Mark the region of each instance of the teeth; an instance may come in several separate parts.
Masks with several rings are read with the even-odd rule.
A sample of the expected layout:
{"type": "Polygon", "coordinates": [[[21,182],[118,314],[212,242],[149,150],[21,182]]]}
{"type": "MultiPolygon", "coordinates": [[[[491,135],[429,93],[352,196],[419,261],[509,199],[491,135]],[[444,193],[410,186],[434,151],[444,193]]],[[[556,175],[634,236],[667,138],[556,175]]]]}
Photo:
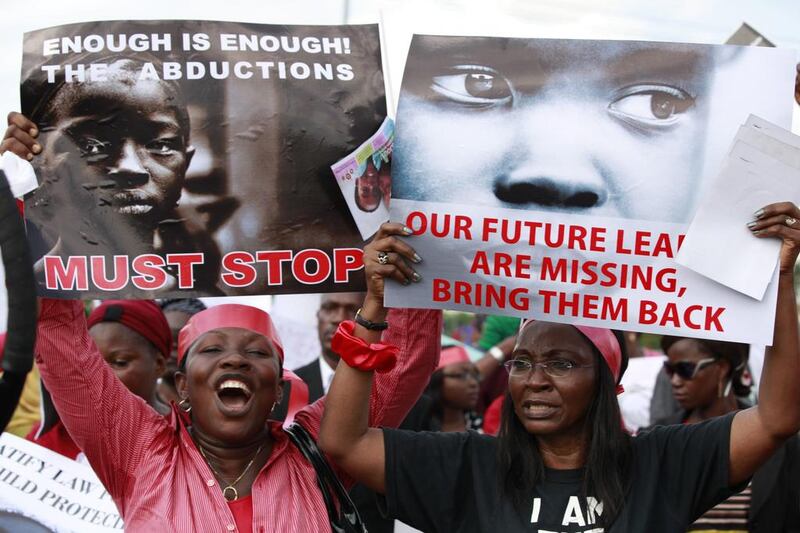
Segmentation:
{"type": "Polygon", "coordinates": [[[530,404],[526,406],[526,410],[527,410],[534,413],[539,413],[548,411],[552,409],[552,406],[540,404],[530,404]]]}
{"type": "Polygon", "coordinates": [[[226,380],[218,386],[218,390],[229,389],[239,389],[245,391],[248,395],[252,393],[249,388],[243,382],[236,380],[226,380]]]}

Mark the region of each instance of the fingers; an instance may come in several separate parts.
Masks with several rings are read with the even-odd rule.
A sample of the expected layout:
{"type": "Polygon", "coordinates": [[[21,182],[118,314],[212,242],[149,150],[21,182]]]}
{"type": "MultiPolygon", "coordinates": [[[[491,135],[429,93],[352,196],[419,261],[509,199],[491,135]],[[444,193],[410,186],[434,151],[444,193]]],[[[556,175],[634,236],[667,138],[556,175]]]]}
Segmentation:
{"type": "Polygon", "coordinates": [[[784,215],[795,218],[800,218],[800,210],[793,202],[781,202],[770,204],[755,212],[754,216],[758,221],[779,215],[784,215]]]}
{"type": "Polygon", "coordinates": [[[756,237],[779,237],[785,240],[796,241],[800,241],[800,210],[793,202],[780,202],[766,206],[755,213],[756,220],[750,222],[746,225],[756,237]]]}
{"type": "Polygon", "coordinates": [[[375,275],[379,277],[393,279],[404,285],[408,285],[411,281],[418,282],[423,278],[411,267],[409,263],[420,263],[422,259],[411,246],[401,240],[397,236],[408,236],[412,234],[410,229],[399,223],[388,222],[381,225],[372,242],[365,247],[364,254],[364,259],[369,275],[375,275]]]}
{"type": "Polygon", "coordinates": [[[782,223],[772,225],[759,230],[754,230],[753,235],[757,237],[779,237],[785,241],[800,242],[800,229],[794,229],[782,223]]]}
{"type": "Polygon", "coordinates": [[[12,125],[6,131],[4,142],[9,141],[17,141],[13,143],[9,142],[9,149],[17,155],[25,159],[31,160],[34,155],[41,152],[41,146],[28,132],[12,125]]]}
{"type": "Polygon", "coordinates": [[[373,242],[391,235],[403,235],[407,236],[413,234],[412,230],[400,223],[388,222],[384,222],[380,227],[378,231],[374,237],[373,242]]]}
{"type": "Polygon", "coordinates": [[[373,242],[373,246],[376,250],[380,250],[386,252],[394,252],[413,263],[418,263],[422,261],[421,257],[417,254],[413,248],[406,243],[394,236],[390,236],[373,242]]]}
{"type": "Polygon", "coordinates": [[[405,276],[395,264],[389,264],[385,265],[378,265],[369,271],[374,275],[377,275],[384,279],[393,279],[403,285],[407,285],[410,283],[409,278],[405,276]]]}
{"type": "Polygon", "coordinates": [[[11,151],[23,159],[31,160],[35,154],[41,153],[42,149],[41,145],[35,140],[39,133],[38,128],[28,119],[20,113],[12,112],[7,117],[8,123],[8,127],[6,131],[0,148],[0,152],[11,151]]]}
{"type": "Polygon", "coordinates": [[[391,277],[406,286],[411,281],[417,282],[421,280],[421,276],[398,254],[394,252],[386,252],[380,251],[376,253],[376,261],[383,266],[393,266],[399,275],[392,275],[391,277]],[[384,253],[386,264],[382,265],[380,258],[384,253]]]}
{"type": "Polygon", "coordinates": [[[27,147],[14,137],[4,139],[0,145],[0,154],[10,151],[21,158],[29,161],[33,159],[33,155],[27,147]]]}
{"type": "Polygon", "coordinates": [[[20,113],[11,111],[7,117],[7,122],[8,126],[15,126],[29,133],[30,136],[34,138],[38,136],[38,128],[32,121],[20,113]]]}
{"type": "Polygon", "coordinates": [[[788,227],[800,230],[800,223],[797,218],[787,215],[782,214],[780,215],[771,216],[747,223],[747,227],[754,233],[761,231],[771,226],[778,225],[784,225],[788,227]]]}

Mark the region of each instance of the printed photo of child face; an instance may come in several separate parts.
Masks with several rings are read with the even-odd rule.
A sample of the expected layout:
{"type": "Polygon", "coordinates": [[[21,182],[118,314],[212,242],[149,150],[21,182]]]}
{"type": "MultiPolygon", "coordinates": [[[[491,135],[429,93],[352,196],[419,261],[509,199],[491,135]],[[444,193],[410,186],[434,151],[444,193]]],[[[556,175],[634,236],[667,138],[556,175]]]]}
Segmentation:
{"type": "Polygon", "coordinates": [[[720,59],[720,48],[656,43],[438,37],[416,36],[411,48],[398,110],[394,168],[394,196],[399,198],[675,222],[685,222],[692,214],[704,163],[709,110],[712,100],[725,90],[714,85],[714,66],[720,59]]]}

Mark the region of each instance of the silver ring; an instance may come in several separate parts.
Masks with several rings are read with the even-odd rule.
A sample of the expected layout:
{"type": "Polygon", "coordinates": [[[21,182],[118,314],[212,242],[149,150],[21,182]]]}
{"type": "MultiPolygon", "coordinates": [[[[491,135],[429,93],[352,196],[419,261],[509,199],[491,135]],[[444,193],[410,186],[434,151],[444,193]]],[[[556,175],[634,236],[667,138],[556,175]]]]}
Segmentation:
{"type": "Polygon", "coordinates": [[[787,217],[785,221],[785,224],[788,226],[792,227],[797,223],[797,219],[796,219],[792,217],[787,217]]]}
{"type": "Polygon", "coordinates": [[[382,265],[387,265],[389,262],[389,254],[383,251],[379,251],[377,252],[378,262],[382,265]]]}

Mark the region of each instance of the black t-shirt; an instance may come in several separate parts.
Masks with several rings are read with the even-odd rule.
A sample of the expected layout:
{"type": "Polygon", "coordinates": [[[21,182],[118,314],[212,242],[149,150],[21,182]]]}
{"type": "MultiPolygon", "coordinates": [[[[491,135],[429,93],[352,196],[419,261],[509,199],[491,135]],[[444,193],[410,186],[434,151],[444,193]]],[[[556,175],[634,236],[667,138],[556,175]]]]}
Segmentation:
{"type": "MultiPolygon", "coordinates": [[[[388,514],[426,532],[477,532],[600,533],[604,531],[598,520],[603,506],[591,497],[581,498],[583,470],[547,470],[545,478],[530,496],[530,504],[519,512],[503,494],[498,484],[496,470],[496,438],[475,433],[419,433],[384,429],[386,461],[386,505],[388,514]]],[[[658,427],[633,438],[633,458],[632,481],[624,506],[609,532],[622,533],[682,533],[700,514],[738,491],[728,487],[731,414],[695,425],[658,427]]]]}

